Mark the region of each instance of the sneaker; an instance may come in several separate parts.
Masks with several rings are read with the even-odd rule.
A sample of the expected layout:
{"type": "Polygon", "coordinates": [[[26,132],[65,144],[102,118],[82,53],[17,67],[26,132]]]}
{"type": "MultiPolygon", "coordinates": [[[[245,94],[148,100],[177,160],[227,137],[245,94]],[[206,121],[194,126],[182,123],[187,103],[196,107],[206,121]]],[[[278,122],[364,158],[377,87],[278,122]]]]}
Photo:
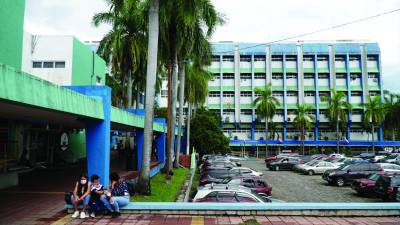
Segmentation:
{"type": "Polygon", "coordinates": [[[77,218],[79,215],[79,211],[75,211],[72,216],[72,218],[77,218]]]}
{"type": "Polygon", "coordinates": [[[86,217],[86,216],[85,212],[81,212],[80,215],[80,219],[85,219],[86,217]]]}
{"type": "Polygon", "coordinates": [[[120,213],[118,212],[113,212],[112,214],[112,218],[115,218],[120,216],[120,213]]]}
{"type": "Polygon", "coordinates": [[[93,211],[90,215],[91,218],[95,218],[95,213],[93,211]]]}
{"type": "Polygon", "coordinates": [[[89,213],[87,211],[85,214],[85,218],[89,218],[89,213]]]}

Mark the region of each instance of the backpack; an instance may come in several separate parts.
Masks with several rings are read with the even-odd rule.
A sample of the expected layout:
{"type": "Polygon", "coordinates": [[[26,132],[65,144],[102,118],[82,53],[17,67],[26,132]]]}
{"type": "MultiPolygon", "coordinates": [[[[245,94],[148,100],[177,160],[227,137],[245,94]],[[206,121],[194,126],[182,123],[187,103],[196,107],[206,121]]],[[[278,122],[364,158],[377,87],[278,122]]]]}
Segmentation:
{"type": "Polygon", "coordinates": [[[71,197],[73,196],[73,192],[65,192],[64,195],[64,199],[66,204],[68,204],[72,205],[73,203],[71,201],[71,197]]]}

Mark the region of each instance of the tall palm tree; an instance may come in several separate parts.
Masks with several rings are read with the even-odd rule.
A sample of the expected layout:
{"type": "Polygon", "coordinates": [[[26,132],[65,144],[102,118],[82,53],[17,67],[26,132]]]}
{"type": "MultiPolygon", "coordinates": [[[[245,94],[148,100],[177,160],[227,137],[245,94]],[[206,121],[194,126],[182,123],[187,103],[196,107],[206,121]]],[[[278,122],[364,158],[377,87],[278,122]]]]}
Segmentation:
{"type": "Polygon", "coordinates": [[[186,154],[189,154],[190,150],[190,124],[192,111],[193,107],[202,106],[204,103],[208,94],[208,81],[212,78],[212,74],[206,70],[202,67],[199,67],[194,64],[186,65],[186,83],[184,91],[185,96],[185,100],[188,104],[187,122],[186,131],[186,138],[187,142],[186,149],[186,154]]]}
{"type": "Polygon", "coordinates": [[[157,65],[158,44],[159,32],[159,0],[150,0],[148,15],[148,48],[147,67],[146,86],[145,113],[144,136],[142,163],[142,168],[139,175],[139,190],[146,194],[150,194],[150,154],[152,149],[153,135],[154,102],[156,81],[157,65]]]}
{"type": "MultiPolygon", "coordinates": [[[[269,119],[272,119],[276,112],[276,108],[280,105],[279,100],[274,96],[273,96],[271,83],[264,89],[256,88],[254,92],[258,94],[261,95],[254,100],[254,104],[256,107],[256,114],[265,119],[265,139],[267,142],[269,138],[268,131],[268,125],[269,119]]],[[[266,157],[268,154],[268,145],[266,141],[266,157]]]]}
{"type": "Polygon", "coordinates": [[[345,124],[346,124],[352,111],[352,107],[350,103],[346,100],[346,95],[342,92],[338,92],[334,90],[331,90],[331,96],[325,96],[320,99],[323,101],[327,101],[328,105],[328,117],[330,121],[336,125],[336,141],[337,153],[339,153],[339,139],[340,141],[339,129],[340,123],[345,124]]]}
{"type": "Polygon", "coordinates": [[[99,46],[98,52],[104,59],[108,60],[113,71],[117,74],[121,74],[121,80],[126,90],[126,107],[128,108],[132,107],[132,89],[135,76],[143,76],[144,72],[141,68],[145,68],[144,64],[146,63],[146,32],[144,32],[146,28],[146,24],[143,19],[142,1],[138,0],[129,0],[125,1],[121,0],[108,0],[109,6],[109,11],[97,13],[93,17],[93,23],[96,27],[102,24],[109,24],[113,27],[102,39],[99,46]]]}
{"type": "Polygon", "coordinates": [[[385,116],[384,127],[391,130],[391,138],[394,142],[395,138],[395,133],[397,128],[400,127],[400,117],[398,116],[400,113],[400,96],[397,94],[391,93],[387,91],[384,91],[384,98],[385,102],[384,105],[386,114],[385,116]]]}
{"type": "Polygon", "coordinates": [[[295,117],[294,121],[293,121],[296,127],[300,130],[301,136],[301,147],[302,153],[304,156],[304,144],[305,132],[311,128],[312,124],[314,121],[314,116],[309,114],[313,109],[311,106],[307,105],[297,105],[296,117],[295,117]]]}
{"type": "Polygon", "coordinates": [[[385,117],[385,107],[381,100],[381,97],[382,96],[378,95],[374,97],[369,96],[367,97],[367,101],[365,105],[364,121],[365,123],[370,125],[371,127],[372,141],[372,150],[374,154],[375,152],[374,140],[375,134],[375,127],[380,126],[381,126],[384,121],[385,117]]]}

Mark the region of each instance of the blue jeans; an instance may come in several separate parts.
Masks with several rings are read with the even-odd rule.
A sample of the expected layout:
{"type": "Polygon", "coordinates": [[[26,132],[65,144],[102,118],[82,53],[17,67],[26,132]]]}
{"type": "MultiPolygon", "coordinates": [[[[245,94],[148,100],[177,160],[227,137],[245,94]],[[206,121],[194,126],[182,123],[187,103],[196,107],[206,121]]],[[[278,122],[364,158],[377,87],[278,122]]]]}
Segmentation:
{"type": "MultiPolygon", "coordinates": [[[[83,205],[87,206],[89,202],[90,198],[90,195],[88,195],[84,197],[83,201],[81,201],[77,204],[80,205],[82,205],[83,202],[83,205]]],[[[71,203],[74,204],[74,195],[71,195],[71,203]]]]}
{"type": "Polygon", "coordinates": [[[129,201],[129,196],[113,196],[110,201],[106,196],[102,195],[100,199],[103,203],[106,208],[111,212],[119,212],[119,208],[128,205],[129,201]]]}

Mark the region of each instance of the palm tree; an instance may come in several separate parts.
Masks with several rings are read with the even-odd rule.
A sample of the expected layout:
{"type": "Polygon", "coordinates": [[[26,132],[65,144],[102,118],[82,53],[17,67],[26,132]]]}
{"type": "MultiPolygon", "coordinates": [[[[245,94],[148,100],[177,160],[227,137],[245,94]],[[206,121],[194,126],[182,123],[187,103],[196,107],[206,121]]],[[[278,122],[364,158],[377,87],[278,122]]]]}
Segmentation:
{"type": "Polygon", "coordinates": [[[295,126],[300,130],[301,136],[301,140],[302,144],[301,145],[302,153],[304,156],[304,144],[305,132],[311,128],[312,124],[314,121],[314,116],[310,115],[309,112],[310,112],[314,109],[311,106],[307,105],[297,105],[297,109],[296,113],[297,113],[295,118],[293,122],[294,122],[295,126]]]}
{"type": "Polygon", "coordinates": [[[340,123],[346,124],[352,111],[352,107],[350,103],[346,100],[346,95],[342,92],[338,92],[334,90],[331,90],[331,97],[325,96],[320,99],[323,101],[327,101],[328,103],[328,117],[330,121],[336,125],[336,139],[337,153],[339,153],[339,142],[340,138],[339,131],[339,127],[340,123]]]}
{"type": "Polygon", "coordinates": [[[385,101],[384,105],[386,114],[385,116],[384,127],[391,130],[391,138],[394,142],[395,138],[395,132],[398,127],[400,127],[400,119],[398,115],[400,114],[400,96],[397,94],[391,93],[387,91],[384,91],[384,97],[385,101]]]}
{"type": "Polygon", "coordinates": [[[385,119],[385,107],[381,100],[381,97],[382,96],[378,95],[374,97],[369,96],[367,97],[367,101],[365,105],[364,121],[365,123],[371,125],[372,143],[372,150],[374,154],[375,152],[374,140],[375,128],[377,126],[381,126],[385,119]]]}
{"type": "Polygon", "coordinates": [[[186,137],[187,142],[186,149],[186,154],[189,154],[190,150],[190,124],[192,111],[193,107],[202,106],[204,103],[208,94],[208,81],[212,78],[212,74],[206,70],[202,67],[199,67],[193,64],[186,66],[186,83],[184,91],[185,96],[185,100],[188,104],[187,122],[186,131],[187,136],[186,137]]]}
{"type": "Polygon", "coordinates": [[[118,0],[108,0],[110,7],[109,11],[98,13],[93,16],[93,23],[96,27],[103,23],[112,25],[112,29],[104,36],[99,45],[98,53],[111,64],[112,69],[117,74],[122,74],[121,78],[123,85],[126,89],[126,107],[128,108],[132,107],[132,93],[134,77],[143,76],[144,72],[141,68],[145,68],[146,58],[146,33],[145,31],[146,25],[143,19],[142,1],[138,0],[130,0],[126,1],[118,0]]]}
{"type": "Polygon", "coordinates": [[[278,100],[272,93],[272,88],[270,84],[264,89],[256,88],[254,92],[261,96],[257,97],[254,101],[254,105],[256,106],[256,114],[265,119],[265,128],[266,136],[265,134],[266,146],[266,157],[268,154],[268,145],[267,143],[269,135],[268,134],[268,123],[269,119],[272,119],[276,112],[276,109],[280,104],[278,100]]]}

